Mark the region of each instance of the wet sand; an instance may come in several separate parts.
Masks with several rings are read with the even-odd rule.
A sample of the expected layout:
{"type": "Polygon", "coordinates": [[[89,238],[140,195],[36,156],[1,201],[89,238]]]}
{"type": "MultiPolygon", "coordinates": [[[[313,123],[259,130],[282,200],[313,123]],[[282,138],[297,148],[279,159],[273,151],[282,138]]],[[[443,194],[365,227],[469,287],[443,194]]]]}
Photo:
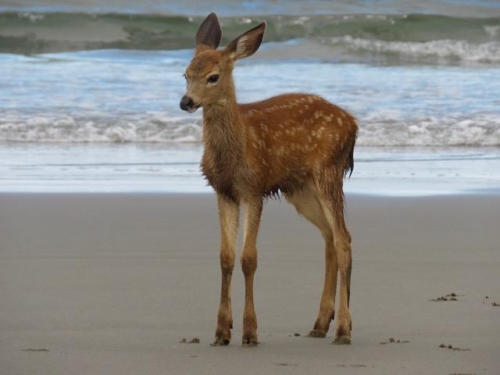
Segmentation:
{"type": "Polygon", "coordinates": [[[305,337],[315,321],[323,282],[323,243],[318,231],[284,202],[270,201],[265,206],[259,242],[259,265],[256,276],[255,295],[261,345],[252,349],[241,347],[243,276],[236,268],[233,279],[234,340],[229,347],[212,347],[220,281],[218,253],[219,233],[214,195],[64,194],[0,194],[0,371],[1,375],[27,374],[245,374],[499,374],[500,366],[500,294],[500,195],[488,195],[412,198],[386,198],[351,195],[347,197],[348,224],[353,237],[354,263],[351,308],[353,319],[353,345],[332,346],[333,328],[324,340],[305,337]]]}

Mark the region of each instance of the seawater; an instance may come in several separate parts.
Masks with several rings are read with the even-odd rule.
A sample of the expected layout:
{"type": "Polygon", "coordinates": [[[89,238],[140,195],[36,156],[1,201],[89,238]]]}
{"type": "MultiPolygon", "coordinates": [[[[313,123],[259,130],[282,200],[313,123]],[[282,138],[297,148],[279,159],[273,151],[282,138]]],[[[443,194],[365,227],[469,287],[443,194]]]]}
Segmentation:
{"type": "MultiPolygon", "coordinates": [[[[202,152],[202,145],[198,143],[160,144],[105,144],[17,143],[0,147],[0,192],[48,193],[209,193],[213,190],[208,187],[199,170],[199,162],[202,152]]],[[[344,182],[345,193],[392,196],[409,196],[488,193],[498,193],[500,185],[500,149],[491,147],[471,148],[413,148],[361,147],[356,148],[354,174],[344,182]]]]}
{"type": "Polygon", "coordinates": [[[362,1],[305,1],[211,2],[210,7],[151,0],[140,3],[122,0],[105,7],[94,1],[83,1],[77,6],[58,1],[41,2],[30,0],[10,3],[0,8],[0,191],[59,192],[63,191],[108,192],[209,192],[199,172],[202,127],[201,112],[187,114],[179,110],[178,103],[184,92],[183,72],[192,57],[192,45],[197,25],[211,9],[219,12],[225,33],[224,43],[264,19],[268,21],[268,30],[263,45],[255,56],[239,62],[234,72],[239,102],[250,102],[285,92],[307,92],[319,94],[354,113],[360,124],[355,172],[346,185],[347,192],[408,195],[499,189],[500,185],[500,5],[493,1],[461,1],[458,7],[447,1],[425,1],[418,4],[408,1],[388,1],[375,6],[362,1]]]}
{"type": "MultiPolygon", "coordinates": [[[[202,131],[201,110],[193,115],[179,110],[179,101],[185,90],[185,82],[182,76],[192,56],[192,50],[160,51],[143,51],[103,50],[30,56],[0,55],[2,98],[0,105],[0,141],[58,142],[75,143],[112,142],[117,143],[200,142],[202,131]]],[[[239,63],[234,72],[239,102],[249,102],[285,92],[304,92],[315,93],[351,111],[359,120],[360,130],[358,144],[366,146],[500,146],[500,66],[385,65],[338,63],[312,57],[286,59],[274,57],[255,57],[239,63]]],[[[289,42],[280,49],[295,49],[295,43],[289,42]]],[[[273,46],[263,45],[264,56],[273,46]]]]}

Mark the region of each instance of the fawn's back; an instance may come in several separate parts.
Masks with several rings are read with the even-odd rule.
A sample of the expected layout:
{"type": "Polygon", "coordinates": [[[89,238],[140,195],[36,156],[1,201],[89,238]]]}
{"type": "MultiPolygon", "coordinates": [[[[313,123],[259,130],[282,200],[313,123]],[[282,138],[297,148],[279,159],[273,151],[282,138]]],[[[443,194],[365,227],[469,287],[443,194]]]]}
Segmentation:
{"type": "Polygon", "coordinates": [[[277,96],[258,102],[238,105],[238,109],[241,116],[241,123],[245,130],[244,166],[252,178],[265,182],[264,195],[274,194],[279,191],[288,192],[298,189],[318,171],[329,165],[338,168],[342,175],[352,168],[352,156],[348,158],[342,156],[349,155],[354,146],[353,141],[356,137],[357,127],[354,117],[346,111],[328,102],[320,96],[296,93],[277,96]]]}

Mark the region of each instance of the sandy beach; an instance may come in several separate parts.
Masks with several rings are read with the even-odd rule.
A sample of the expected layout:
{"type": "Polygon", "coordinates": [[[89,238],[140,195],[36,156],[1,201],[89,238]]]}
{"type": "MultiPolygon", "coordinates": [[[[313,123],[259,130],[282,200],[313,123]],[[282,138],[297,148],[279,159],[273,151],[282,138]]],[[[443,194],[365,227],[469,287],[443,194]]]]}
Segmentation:
{"type": "Polygon", "coordinates": [[[265,207],[259,240],[259,264],[256,276],[255,295],[261,345],[252,349],[241,347],[243,276],[238,267],[233,278],[234,341],[227,347],[212,347],[219,295],[219,231],[214,195],[121,194],[0,194],[0,375],[58,374],[332,374],[500,374],[500,273],[500,195],[474,195],[410,198],[387,198],[352,195],[347,196],[348,224],[353,237],[354,262],[351,307],[353,318],[353,345],[332,346],[333,328],[325,340],[306,337],[316,317],[323,280],[323,242],[319,233],[286,202],[269,201],[265,207]],[[180,343],[196,338],[201,343],[180,343]]]}

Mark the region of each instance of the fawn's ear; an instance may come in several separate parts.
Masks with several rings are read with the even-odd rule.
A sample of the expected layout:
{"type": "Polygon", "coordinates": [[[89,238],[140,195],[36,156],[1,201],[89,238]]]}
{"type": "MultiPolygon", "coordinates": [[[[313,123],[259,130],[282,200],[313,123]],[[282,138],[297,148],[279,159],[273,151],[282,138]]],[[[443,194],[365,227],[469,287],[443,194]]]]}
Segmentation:
{"type": "Polygon", "coordinates": [[[217,15],[214,13],[210,13],[207,17],[202,23],[199,28],[196,35],[196,54],[206,49],[217,49],[220,43],[222,36],[222,32],[220,24],[217,15]]]}
{"type": "Polygon", "coordinates": [[[250,30],[246,32],[234,40],[227,46],[225,50],[230,56],[234,60],[241,59],[250,56],[256,52],[261,44],[264,34],[266,27],[266,22],[264,21],[257,26],[250,30]]]}

